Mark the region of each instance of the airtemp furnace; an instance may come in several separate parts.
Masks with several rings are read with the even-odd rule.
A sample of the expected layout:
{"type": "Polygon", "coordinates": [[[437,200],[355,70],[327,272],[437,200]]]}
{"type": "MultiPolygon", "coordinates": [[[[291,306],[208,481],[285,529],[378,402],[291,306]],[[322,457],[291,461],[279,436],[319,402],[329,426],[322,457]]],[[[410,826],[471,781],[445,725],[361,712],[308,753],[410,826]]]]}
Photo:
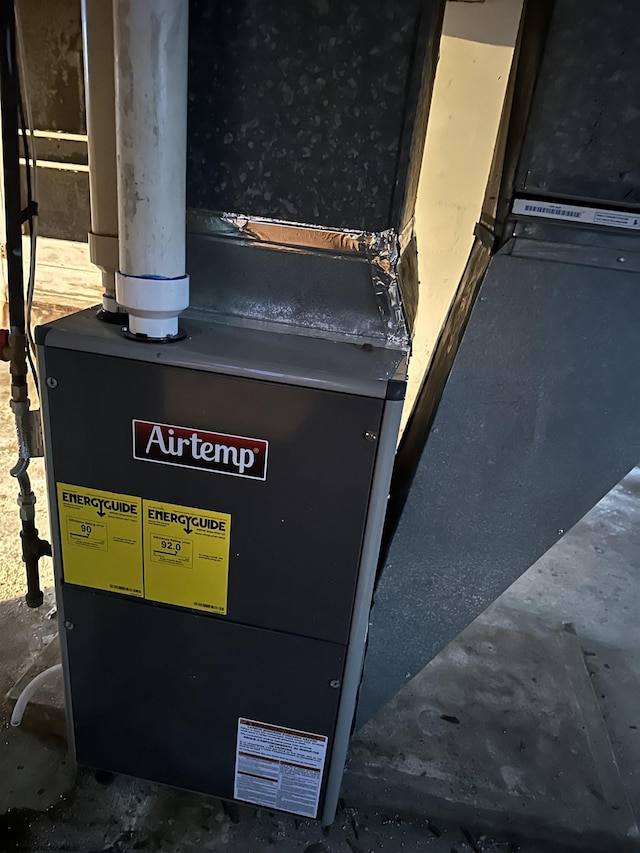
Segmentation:
{"type": "Polygon", "coordinates": [[[308,817],[333,819],[356,701],[381,532],[405,386],[405,355],[387,348],[215,324],[186,316],[184,341],[165,344],[133,342],[86,311],[38,329],[56,574],[70,736],[79,763],[308,817]]]}

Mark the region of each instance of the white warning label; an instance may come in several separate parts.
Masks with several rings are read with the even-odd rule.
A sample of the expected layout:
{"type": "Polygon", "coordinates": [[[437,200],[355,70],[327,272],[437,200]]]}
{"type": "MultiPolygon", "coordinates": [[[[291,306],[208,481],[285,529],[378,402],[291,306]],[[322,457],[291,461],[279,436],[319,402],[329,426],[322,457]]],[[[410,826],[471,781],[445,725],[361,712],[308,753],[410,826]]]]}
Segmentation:
{"type": "Polygon", "coordinates": [[[281,810],[313,818],[317,817],[317,812],[328,740],[326,736],[285,728],[251,720],[240,718],[238,722],[234,798],[258,805],[281,810]]]}
{"type": "Polygon", "coordinates": [[[513,203],[512,213],[578,223],[582,223],[634,230],[640,230],[640,216],[635,213],[629,213],[607,209],[587,207],[576,205],[523,198],[516,198],[513,203]]]}

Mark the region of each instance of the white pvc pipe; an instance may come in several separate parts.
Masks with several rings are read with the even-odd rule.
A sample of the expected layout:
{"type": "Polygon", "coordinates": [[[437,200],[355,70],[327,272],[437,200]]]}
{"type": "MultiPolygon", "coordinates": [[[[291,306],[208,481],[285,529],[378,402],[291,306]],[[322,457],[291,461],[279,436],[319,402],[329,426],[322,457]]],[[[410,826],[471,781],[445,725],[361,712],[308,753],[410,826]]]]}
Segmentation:
{"type": "Polygon", "coordinates": [[[119,271],[116,277],[117,302],[129,311],[129,328],[132,333],[153,338],[163,338],[178,334],[178,314],[188,306],[188,278],[185,274],[187,72],[188,56],[188,0],[117,0],[114,5],[116,130],[119,244],[119,271]]]}
{"type": "Polygon", "coordinates": [[[55,664],[38,675],[24,688],[15,705],[12,714],[10,722],[11,726],[15,727],[19,727],[22,721],[23,715],[27,705],[33,696],[44,683],[53,675],[62,670],[62,664],[55,664]]]}
{"type": "Polygon", "coordinates": [[[115,289],[115,275],[119,265],[118,252],[118,223],[115,121],[114,56],[113,17],[112,0],[82,0],[82,19],[86,120],[87,125],[91,220],[91,231],[89,235],[90,260],[101,269],[104,291],[103,308],[111,313],[117,312],[115,289]]]}

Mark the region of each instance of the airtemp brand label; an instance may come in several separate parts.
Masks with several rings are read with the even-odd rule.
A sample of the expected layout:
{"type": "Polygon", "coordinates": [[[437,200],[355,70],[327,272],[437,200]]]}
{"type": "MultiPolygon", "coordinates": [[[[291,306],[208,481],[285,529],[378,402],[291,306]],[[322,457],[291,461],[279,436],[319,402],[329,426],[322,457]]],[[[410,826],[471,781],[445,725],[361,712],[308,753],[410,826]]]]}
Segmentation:
{"type": "Polygon", "coordinates": [[[133,420],[133,457],[137,460],[184,467],[259,480],[266,481],[267,469],[268,444],[266,440],[216,433],[198,429],[137,420],[133,420]]]}

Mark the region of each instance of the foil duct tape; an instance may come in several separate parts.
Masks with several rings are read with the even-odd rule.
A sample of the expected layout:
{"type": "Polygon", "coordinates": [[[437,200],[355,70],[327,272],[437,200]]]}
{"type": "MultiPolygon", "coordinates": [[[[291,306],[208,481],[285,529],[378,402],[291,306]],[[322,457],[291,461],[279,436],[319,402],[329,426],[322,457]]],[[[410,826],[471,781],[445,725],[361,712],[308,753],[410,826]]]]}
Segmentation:
{"type": "Polygon", "coordinates": [[[409,222],[400,235],[392,228],[377,233],[357,230],[340,230],[302,223],[297,223],[233,213],[188,210],[187,226],[190,233],[254,241],[276,247],[343,254],[358,254],[366,257],[370,265],[372,284],[387,343],[390,347],[409,350],[411,338],[402,297],[399,268],[402,253],[411,240],[413,233],[413,221],[409,222]]]}

